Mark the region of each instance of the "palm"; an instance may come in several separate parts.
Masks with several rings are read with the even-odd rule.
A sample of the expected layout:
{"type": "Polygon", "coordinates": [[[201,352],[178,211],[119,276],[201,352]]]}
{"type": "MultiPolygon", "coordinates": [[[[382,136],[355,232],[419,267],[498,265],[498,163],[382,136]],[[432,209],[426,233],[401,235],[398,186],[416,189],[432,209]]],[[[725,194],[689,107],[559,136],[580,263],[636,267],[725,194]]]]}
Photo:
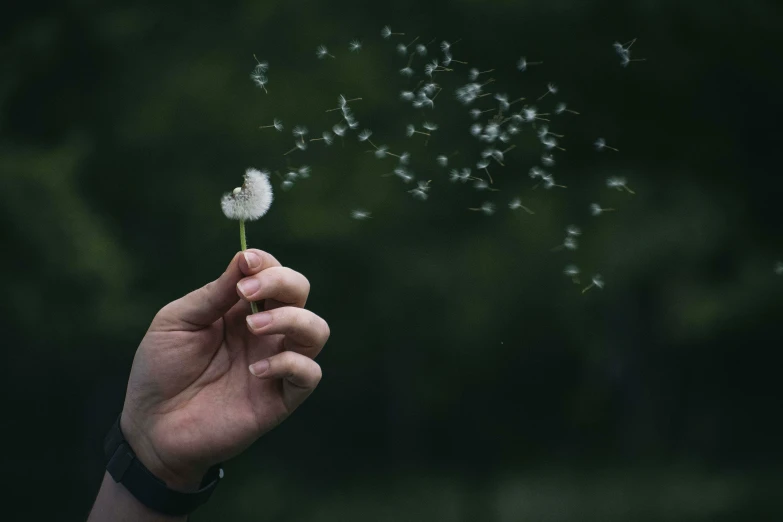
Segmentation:
{"type": "Polygon", "coordinates": [[[254,336],[246,329],[245,318],[249,311],[247,303],[240,301],[223,317],[208,327],[192,331],[158,329],[154,323],[141,344],[129,388],[129,400],[132,389],[148,396],[137,398],[148,407],[156,420],[149,432],[152,438],[161,437],[155,442],[163,460],[172,464],[202,460],[206,467],[240,453],[260,435],[274,427],[290,413],[291,404],[286,401],[286,390],[293,384],[284,380],[263,380],[253,377],[247,370],[249,364],[282,352],[285,337],[281,335],[254,336]]]}

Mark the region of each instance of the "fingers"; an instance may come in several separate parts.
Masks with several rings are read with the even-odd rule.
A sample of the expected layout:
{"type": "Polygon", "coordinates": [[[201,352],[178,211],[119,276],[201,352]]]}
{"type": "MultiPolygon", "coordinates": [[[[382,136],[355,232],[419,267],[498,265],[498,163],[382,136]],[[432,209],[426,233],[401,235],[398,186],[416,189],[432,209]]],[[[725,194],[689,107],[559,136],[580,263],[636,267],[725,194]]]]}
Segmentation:
{"type": "Polygon", "coordinates": [[[283,398],[289,413],[304,401],[312,392],[320,381],[322,374],[320,366],[313,360],[301,354],[289,351],[285,351],[250,365],[249,369],[254,376],[264,379],[283,379],[283,398]]]}
{"type": "Polygon", "coordinates": [[[219,278],[173,302],[162,309],[156,317],[154,324],[159,327],[172,326],[178,328],[199,329],[210,325],[225,314],[239,299],[236,292],[236,285],[243,277],[255,275],[271,267],[280,267],[280,263],[271,254],[255,249],[249,249],[235,255],[225,271],[219,278]]]}
{"type": "Polygon", "coordinates": [[[272,267],[240,280],[237,285],[237,293],[244,299],[251,302],[269,299],[292,306],[303,307],[309,294],[310,288],[309,282],[305,276],[289,268],[283,267],[272,267]]]}
{"type": "Polygon", "coordinates": [[[248,327],[254,335],[285,334],[286,349],[301,353],[311,358],[316,356],[321,350],[330,336],[330,329],[325,320],[308,310],[294,307],[286,306],[251,315],[246,318],[248,327]]]}

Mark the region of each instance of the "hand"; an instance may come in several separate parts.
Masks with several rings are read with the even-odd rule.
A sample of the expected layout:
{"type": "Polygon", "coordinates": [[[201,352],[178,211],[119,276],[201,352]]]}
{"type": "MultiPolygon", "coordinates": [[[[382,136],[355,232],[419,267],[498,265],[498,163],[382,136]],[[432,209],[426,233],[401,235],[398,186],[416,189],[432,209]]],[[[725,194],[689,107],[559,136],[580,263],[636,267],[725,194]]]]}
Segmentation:
{"type": "Polygon", "coordinates": [[[329,328],[324,320],[303,308],[310,290],[309,282],[303,275],[283,266],[269,254],[253,248],[235,255],[225,272],[215,281],[169,304],[159,311],[137,350],[131,371],[121,423],[124,435],[142,463],[171,488],[186,491],[196,489],[209,467],[239,454],[260,436],[280,423],[309,396],[321,379],[321,368],[314,360],[329,337],[329,328]],[[260,313],[251,315],[249,301],[258,302],[260,313]]]}

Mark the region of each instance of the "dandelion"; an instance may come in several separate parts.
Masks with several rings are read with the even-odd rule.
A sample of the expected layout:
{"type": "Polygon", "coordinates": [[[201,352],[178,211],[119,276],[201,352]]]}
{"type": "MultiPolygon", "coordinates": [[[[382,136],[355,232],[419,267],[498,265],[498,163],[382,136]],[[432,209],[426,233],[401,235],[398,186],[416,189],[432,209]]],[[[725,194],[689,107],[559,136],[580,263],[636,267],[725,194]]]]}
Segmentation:
{"type": "Polygon", "coordinates": [[[339,123],[335,124],[332,128],[332,132],[336,135],[342,137],[340,138],[344,137],[347,130],[346,126],[339,123]]]}
{"type": "Polygon", "coordinates": [[[325,59],[326,57],[335,58],[332,54],[329,53],[327,47],[324,45],[319,45],[316,49],[316,56],[320,59],[325,59]]]}
{"type": "Polygon", "coordinates": [[[495,210],[495,205],[490,202],[484,202],[480,207],[476,208],[470,208],[467,210],[483,212],[483,214],[488,216],[494,214],[495,210]]]}
{"type": "Polygon", "coordinates": [[[436,130],[438,129],[438,125],[434,123],[426,121],[422,123],[423,128],[431,132],[436,130]]]}
{"type": "Polygon", "coordinates": [[[405,101],[410,101],[414,100],[416,94],[412,91],[401,91],[400,96],[401,99],[405,101]]]}
{"type": "Polygon", "coordinates": [[[420,56],[424,56],[427,54],[427,50],[426,46],[422,44],[418,44],[416,47],[416,54],[417,52],[420,56]]]}
{"type": "Polygon", "coordinates": [[[635,37],[634,39],[624,44],[620,44],[619,42],[614,42],[613,47],[616,53],[620,56],[621,60],[621,65],[626,68],[630,62],[634,62],[647,61],[644,58],[640,59],[630,59],[631,51],[630,49],[637,40],[635,37]]]}
{"type": "Polygon", "coordinates": [[[486,172],[489,179],[490,184],[494,183],[493,179],[488,169],[489,163],[490,165],[490,160],[486,158],[483,158],[476,163],[476,168],[480,170],[484,170],[486,172]]]}
{"type": "Polygon", "coordinates": [[[544,188],[548,190],[556,187],[561,188],[567,189],[567,186],[557,184],[553,175],[548,173],[544,174],[541,177],[544,188]]]}
{"type": "Polygon", "coordinates": [[[598,216],[605,212],[608,212],[613,211],[616,209],[610,208],[602,208],[599,204],[595,203],[592,203],[589,208],[590,208],[590,212],[592,216],[598,216]]]}
{"type": "Polygon", "coordinates": [[[631,59],[629,54],[625,54],[621,56],[621,62],[620,62],[622,67],[626,67],[632,62],[639,62],[646,61],[646,59],[645,58],[637,59],[631,59]]]}
{"type": "Polygon", "coordinates": [[[309,131],[306,127],[302,126],[295,126],[292,131],[292,133],[295,137],[302,138],[302,140],[305,135],[307,135],[309,131]]]}
{"type": "Polygon", "coordinates": [[[408,170],[401,166],[394,169],[393,174],[400,178],[405,183],[409,183],[414,179],[413,175],[408,172],[408,170]]]}
{"type": "Polygon", "coordinates": [[[476,68],[471,68],[469,71],[469,77],[470,81],[474,81],[477,80],[480,75],[495,71],[493,69],[482,71],[480,71],[476,68]]]}
{"type": "Polygon", "coordinates": [[[406,152],[402,152],[404,153],[400,154],[398,159],[400,164],[405,165],[409,164],[410,158],[410,153],[406,152]]]}
{"type": "Polygon", "coordinates": [[[600,274],[595,274],[592,278],[591,284],[584,288],[582,291],[583,294],[590,290],[591,288],[595,287],[599,289],[603,289],[605,284],[603,279],[600,274]]]}
{"type": "Polygon", "coordinates": [[[580,269],[575,265],[569,265],[565,267],[563,273],[568,277],[570,277],[574,284],[580,284],[579,280],[578,275],[579,277],[580,269]]]}
{"type": "Polygon", "coordinates": [[[557,251],[565,249],[573,251],[578,249],[578,242],[574,236],[568,235],[561,244],[551,250],[553,251],[557,251]]]}
{"type": "Polygon", "coordinates": [[[361,209],[356,209],[351,211],[351,218],[355,220],[365,220],[371,218],[371,212],[361,209]]]}
{"type": "Polygon", "coordinates": [[[616,190],[620,191],[624,190],[630,194],[635,194],[635,192],[628,187],[627,184],[626,178],[620,177],[614,176],[616,177],[611,177],[606,180],[607,187],[616,189],[616,190]]]}
{"type": "Polygon", "coordinates": [[[594,145],[597,151],[602,151],[606,149],[612,150],[616,152],[619,152],[619,150],[613,147],[608,146],[605,139],[603,138],[599,138],[595,141],[594,145]]]}
{"type": "Polygon", "coordinates": [[[416,130],[415,126],[409,123],[406,127],[406,136],[409,137],[413,137],[414,134],[419,134],[424,135],[430,137],[431,135],[430,133],[416,130]]]}
{"type": "Polygon", "coordinates": [[[310,139],[309,141],[323,141],[325,145],[329,146],[333,143],[333,139],[334,139],[333,135],[329,132],[328,131],[324,131],[321,136],[323,137],[310,139]]]}
{"type": "Polygon", "coordinates": [[[264,73],[260,71],[258,65],[250,75],[251,79],[256,86],[263,89],[267,94],[268,92],[265,86],[268,82],[268,78],[264,73]]]}
{"type": "Polygon", "coordinates": [[[541,161],[542,165],[549,167],[554,166],[556,162],[554,156],[551,154],[546,153],[541,156],[541,161]]]}
{"type": "Polygon", "coordinates": [[[357,39],[353,39],[349,44],[349,50],[352,52],[356,52],[358,53],[362,48],[362,42],[357,39]]]}
{"type": "Polygon", "coordinates": [[[422,200],[426,200],[428,197],[428,192],[430,188],[430,181],[422,182],[424,181],[420,181],[416,184],[419,186],[407,192],[412,194],[415,198],[422,200]]]}
{"type": "Polygon", "coordinates": [[[382,27],[381,34],[382,38],[386,39],[390,38],[390,36],[394,35],[399,36],[403,36],[406,34],[404,33],[398,33],[392,32],[392,30],[389,25],[382,27]]]}
{"type": "Polygon", "coordinates": [[[541,96],[536,100],[539,101],[545,97],[550,94],[555,94],[559,91],[558,90],[557,86],[553,83],[549,83],[547,86],[547,91],[541,96]]]}
{"type": "Polygon", "coordinates": [[[562,151],[566,150],[558,145],[557,139],[552,135],[543,137],[540,141],[543,146],[548,150],[555,148],[562,151]]]}
{"type": "Polygon", "coordinates": [[[581,229],[580,229],[574,225],[569,225],[566,229],[566,235],[570,237],[574,237],[579,236],[582,234],[581,229]]]}
{"type": "Polygon", "coordinates": [[[578,115],[581,113],[568,109],[566,103],[561,102],[556,105],[555,109],[555,113],[559,115],[564,113],[567,112],[573,114],[578,115]]]}
{"type": "Polygon", "coordinates": [[[518,116],[525,122],[532,123],[537,120],[548,121],[550,120],[541,117],[549,115],[546,113],[538,113],[537,108],[534,106],[530,107],[524,106],[521,112],[518,116]]]}
{"type": "Polygon", "coordinates": [[[357,137],[360,142],[368,141],[372,134],[372,131],[368,129],[364,129],[359,133],[357,137]]]}
{"type": "Polygon", "coordinates": [[[273,128],[279,132],[280,132],[284,129],[282,121],[276,118],[274,118],[272,124],[270,125],[260,126],[259,129],[273,128]]]}
{"type": "Polygon", "coordinates": [[[374,152],[375,157],[379,159],[385,158],[387,154],[391,154],[388,151],[388,146],[382,145],[374,148],[377,148],[374,152]]]}
{"type": "Polygon", "coordinates": [[[296,172],[298,176],[304,179],[309,178],[311,170],[309,166],[305,165],[300,167],[299,167],[296,172]]]}
{"type": "Polygon", "coordinates": [[[526,71],[529,66],[542,64],[544,62],[531,62],[527,61],[526,57],[523,56],[518,60],[517,65],[517,69],[522,72],[526,71]]]}
{"type": "MultiPolygon", "coordinates": [[[[224,195],[221,200],[221,207],[224,214],[227,218],[239,221],[241,250],[246,251],[247,245],[245,226],[245,222],[259,219],[267,213],[273,200],[273,193],[268,172],[248,167],[245,174],[242,186],[236,188],[230,193],[224,195]]],[[[252,312],[257,314],[258,310],[255,303],[251,303],[252,312]]]]}
{"type": "Polygon", "coordinates": [[[409,66],[407,66],[399,70],[401,75],[408,77],[412,77],[414,73],[414,69],[409,66]]]}
{"type": "Polygon", "coordinates": [[[520,198],[513,198],[509,204],[509,208],[512,210],[516,210],[521,208],[529,214],[533,215],[535,213],[527,207],[522,204],[520,198]]]}
{"type": "Polygon", "coordinates": [[[437,164],[442,167],[446,167],[448,164],[448,157],[444,155],[437,155],[436,160],[437,164]]]}

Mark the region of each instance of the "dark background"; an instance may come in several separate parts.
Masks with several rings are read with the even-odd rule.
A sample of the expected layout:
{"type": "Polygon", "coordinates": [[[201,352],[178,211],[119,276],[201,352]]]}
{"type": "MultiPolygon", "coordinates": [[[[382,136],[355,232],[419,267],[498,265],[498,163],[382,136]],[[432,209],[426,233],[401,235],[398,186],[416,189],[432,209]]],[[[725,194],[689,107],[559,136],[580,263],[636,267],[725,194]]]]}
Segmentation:
{"type": "Polygon", "coordinates": [[[3,520],[84,520],[103,474],[100,440],[120,409],[133,352],[159,307],[217,276],[238,248],[237,226],[220,215],[219,196],[239,184],[244,168],[311,164],[313,177],[278,195],[267,217],[249,226],[249,241],[307,276],[314,287],[308,307],[329,320],[333,336],[320,358],[324,380],[302,409],[226,467],[227,479],[193,520],[280,521],[676,521],[781,520],[782,514],[780,363],[782,277],[773,274],[774,263],[783,259],[780,162],[783,110],[783,9],[779,2],[586,1],[280,2],[98,2],[94,1],[16,2],[0,19],[0,181],[3,427],[3,520]],[[541,152],[529,129],[495,174],[497,192],[486,194],[446,181],[446,172],[432,166],[435,153],[453,154],[452,165],[471,165],[481,148],[466,132],[471,120],[452,94],[465,78],[464,66],[438,77],[446,88],[425,116],[397,99],[408,82],[396,72],[405,62],[378,33],[384,24],[424,41],[457,40],[453,56],[494,72],[496,90],[536,99],[553,80],[561,92],[540,102],[543,111],[562,99],[582,115],[559,117],[551,126],[566,135],[554,174],[569,189],[533,190],[527,172],[541,152]],[[416,201],[390,172],[395,162],[375,159],[352,136],[328,149],[319,144],[286,157],[293,123],[306,124],[314,135],[332,126],[337,94],[364,98],[352,105],[360,122],[393,151],[409,150],[419,179],[433,179],[430,200],[416,201]],[[568,262],[604,276],[607,288],[585,293],[561,273],[568,262]],[[441,125],[428,144],[403,137],[404,126],[426,118],[441,125]],[[268,95],[250,84],[254,53],[271,63],[268,95]],[[638,37],[633,56],[648,59],[623,69],[610,44],[638,37]],[[584,230],[577,252],[551,252],[572,222],[584,230]],[[604,177],[625,175],[636,196],[606,189],[604,177]],[[509,212],[505,204],[516,194],[536,215],[509,212]],[[496,200],[499,211],[491,218],[465,209],[496,200]],[[521,54],[545,63],[520,74],[514,65],[521,54]],[[586,207],[595,200],[618,211],[593,219],[586,207]],[[599,135],[622,151],[598,153],[590,146],[599,135]],[[313,50],[323,42],[337,58],[318,61],[313,50]],[[372,210],[372,220],[351,221],[351,209],[372,210]],[[362,53],[350,55],[346,46],[353,37],[364,41],[362,53]],[[286,132],[256,129],[282,117],[286,132]]]}

